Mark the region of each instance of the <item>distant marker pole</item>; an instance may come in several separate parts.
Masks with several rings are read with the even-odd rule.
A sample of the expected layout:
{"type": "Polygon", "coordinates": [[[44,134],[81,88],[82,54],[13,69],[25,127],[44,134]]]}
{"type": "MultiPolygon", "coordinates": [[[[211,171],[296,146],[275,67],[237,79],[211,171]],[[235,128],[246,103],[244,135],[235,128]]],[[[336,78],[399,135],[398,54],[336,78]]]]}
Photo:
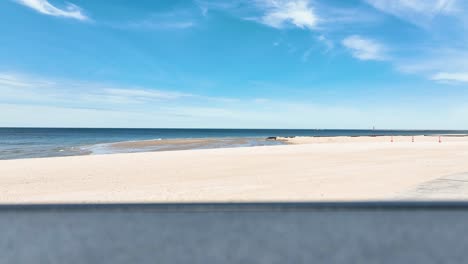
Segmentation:
{"type": "Polygon", "coordinates": [[[441,136],[439,136],[438,142],[441,143],[441,136]]]}
{"type": "Polygon", "coordinates": [[[414,142],[414,136],[412,136],[412,142],[414,142]]]}
{"type": "Polygon", "coordinates": [[[391,137],[391,142],[393,143],[394,142],[393,137],[392,135],[391,137]]]}

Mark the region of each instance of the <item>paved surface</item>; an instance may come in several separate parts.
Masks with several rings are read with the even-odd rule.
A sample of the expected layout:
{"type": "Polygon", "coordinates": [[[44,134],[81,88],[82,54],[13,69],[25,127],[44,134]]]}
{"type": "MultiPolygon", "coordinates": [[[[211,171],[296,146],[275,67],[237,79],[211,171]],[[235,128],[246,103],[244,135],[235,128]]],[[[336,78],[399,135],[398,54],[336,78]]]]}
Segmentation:
{"type": "Polygon", "coordinates": [[[14,206],[0,206],[0,263],[7,263],[468,263],[468,203],[393,203],[307,204],[205,204],[179,205],[175,204],[143,205],[14,206]]]}
{"type": "Polygon", "coordinates": [[[449,199],[464,200],[468,200],[468,173],[461,173],[459,174],[449,175],[418,185],[414,189],[404,193],[397,198],[400,198],[409,200],[420,199],[449,199]]]}

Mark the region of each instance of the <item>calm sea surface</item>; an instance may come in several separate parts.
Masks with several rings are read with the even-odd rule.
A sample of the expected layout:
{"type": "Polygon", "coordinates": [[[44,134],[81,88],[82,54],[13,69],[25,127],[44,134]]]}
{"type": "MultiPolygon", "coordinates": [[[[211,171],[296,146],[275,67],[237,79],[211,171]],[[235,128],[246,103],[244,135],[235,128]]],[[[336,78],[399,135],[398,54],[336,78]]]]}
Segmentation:
{"type": "MultiPolygon", "coordinates": [[[[270,136],[349,136],[372,135],[417,135],[440,134],[467,134],[468,131],[447,131],[425,130],[414,131],[404,130],[344,130],[282,129],[114,129],[74,128],[0,128],[0,159],[10,159],[43,157],[66,156],[95,154],[115,152],[105,147],[110,143],[126,141],[156,140],[206,138],[220,138],[215,144],[202,146],[203,148],[232,147],[282,144],[281,142],[264,140],[270,136]],[[243,139],[236,142],[236,138],[243,139]]],[[[148,151],[148,149],[134,149],[120,150],[116,152],[132,152],[148,151]]]]}

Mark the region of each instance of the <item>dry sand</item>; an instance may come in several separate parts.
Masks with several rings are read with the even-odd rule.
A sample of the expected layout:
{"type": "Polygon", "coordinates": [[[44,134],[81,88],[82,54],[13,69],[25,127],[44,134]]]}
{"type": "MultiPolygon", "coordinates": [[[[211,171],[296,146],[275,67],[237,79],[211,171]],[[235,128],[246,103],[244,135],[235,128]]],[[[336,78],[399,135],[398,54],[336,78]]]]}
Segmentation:
{"type": "Polygon", "coordinates": [[[468,199],[468,173],[468,137],[443,137],[440,144],[437,137],[418,136],[413,143],[410,137],[394,137],[392,143],[390,137],[354,137],[314,138],[300,137],[285,139],[292,145],[157,152],[13,160],[0,161],[0,203],[19,203],[118,202],[261,201],[312,201],[418,199],[468,199]]]}

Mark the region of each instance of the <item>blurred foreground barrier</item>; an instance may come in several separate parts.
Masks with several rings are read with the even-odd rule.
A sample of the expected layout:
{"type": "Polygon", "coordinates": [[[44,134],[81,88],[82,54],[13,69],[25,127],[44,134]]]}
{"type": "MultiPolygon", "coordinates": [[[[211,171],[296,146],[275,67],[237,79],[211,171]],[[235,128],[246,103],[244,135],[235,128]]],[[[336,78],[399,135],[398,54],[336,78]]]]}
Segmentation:
{"type": "Polygon", "coordinates": [[[372,202],[368,203],[256,203],[234,204],[129,204],[77,205],[0,205],[0,263],[468,263],[468,203],[388,202],[372,202]]]}

